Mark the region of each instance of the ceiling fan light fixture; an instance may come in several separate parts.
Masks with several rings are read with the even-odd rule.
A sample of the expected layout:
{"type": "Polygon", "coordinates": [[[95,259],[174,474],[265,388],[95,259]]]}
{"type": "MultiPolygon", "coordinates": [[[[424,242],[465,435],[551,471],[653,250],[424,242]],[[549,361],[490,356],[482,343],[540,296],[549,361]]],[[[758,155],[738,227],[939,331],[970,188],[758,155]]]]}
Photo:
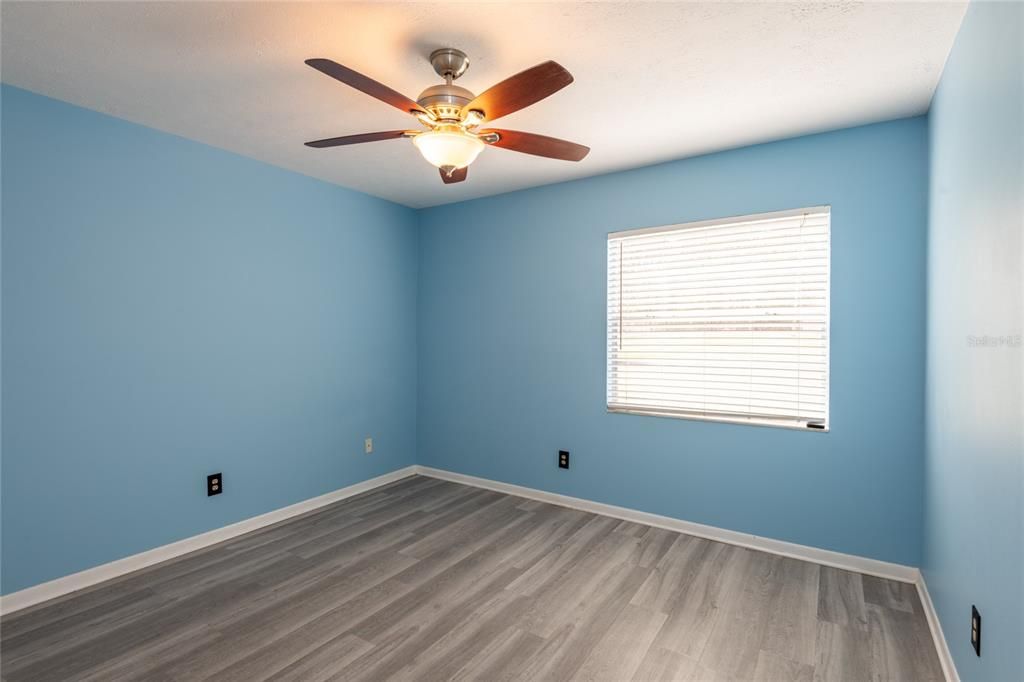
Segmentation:
{"type": "Polygon", "coordinates": [[[476,136],[466,132],[456,126],[449,128],[441,128],[421,133],[413,138],[413,142],[424,158],[431,164],[439,168],[448,167],[457,168],[463,168],[471,164],[477,157],[486,144],[476,136]]]}

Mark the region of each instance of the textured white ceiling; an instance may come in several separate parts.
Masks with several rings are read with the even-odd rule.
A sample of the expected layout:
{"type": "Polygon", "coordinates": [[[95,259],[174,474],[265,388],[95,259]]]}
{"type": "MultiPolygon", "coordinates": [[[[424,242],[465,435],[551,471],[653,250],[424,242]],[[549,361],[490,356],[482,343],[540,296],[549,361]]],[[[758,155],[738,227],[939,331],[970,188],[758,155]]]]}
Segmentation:
{"type": "Polygon", "coordinates": [[[436,205],[796,135],[923,113],[927,108],[967,3],[841,1],[786,3],[462,3],[422,4],[146,2],[2,2],[2,81],[415,207],[436,205]],[[431,49],[450,45],[468,52],[472,66],[458,84],[478,93],[501,79],[550,58],[573,72],[576,82],[546,100],[500,120],[499,126],[566,138],[592,147],[591,155],[578,165],[490,148],[472,165],[467,182],[446,187],[406,139],[324,150],[305,148],[303,141],[345,134],[414,127],[413,119],[302,64],[307,57],[326,57],[354,68],[413,98],[426,86],[440,82],[425,59],[431,49]]]}

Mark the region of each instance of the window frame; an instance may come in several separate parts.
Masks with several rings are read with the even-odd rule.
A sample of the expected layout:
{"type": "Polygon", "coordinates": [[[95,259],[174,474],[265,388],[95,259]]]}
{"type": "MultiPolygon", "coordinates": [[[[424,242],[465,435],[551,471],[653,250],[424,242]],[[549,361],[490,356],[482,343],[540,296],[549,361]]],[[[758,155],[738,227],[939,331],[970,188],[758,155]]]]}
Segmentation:
{"type": "Polygon", "coordinates": [[[807,432],[829,433],[831,429],[831,402],[832,370],[831,336],[832,208],[830,203],[799,208],[751,214],[743,214],[726,217],[614,231],[606,234],[605,301],[606,342],[605,357],[606,364],[605,407],[608,414],[641,416],[789,429],[807,432]],[[609,400],[611,391],[611,368],[609,306],[608,246],[612,239],[707,227],[726,226],[741,222],[784,218],[822,212],[828,215],[826,238],[827,269],[825,280],[825,349],[826,353],[825,374],[824,425],[819,427],[784,419],[760,416],[729,415],[721,413],[700,414],[675,411],[629,407],[613,407],[609,400]]]}

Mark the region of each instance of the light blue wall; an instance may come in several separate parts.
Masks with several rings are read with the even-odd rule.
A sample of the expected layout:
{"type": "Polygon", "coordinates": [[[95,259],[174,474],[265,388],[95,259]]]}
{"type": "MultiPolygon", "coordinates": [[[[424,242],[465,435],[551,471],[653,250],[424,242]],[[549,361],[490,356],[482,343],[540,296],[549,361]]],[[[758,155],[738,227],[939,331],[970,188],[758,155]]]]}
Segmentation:
{"type": "Polygon", "coordinates": [[[425,464],[762,535],[912,565],[923,563],[959,664],[966,667],[965,604],[979,603],[986,616],[987,680],[1014,668],[998,646],[1021,638],[1020,611],[1021,465],[1020,350],[967,348],[965,335],[1021,332],[1020,180],[1020,79],[1014,80],[1011,30],[1020,35],[1020,5],[1015,9],[972,6],[932,110],[930,402],[927,519],[924,523],[925,230],[928,207],[928,129],[922,117],[812,136],[422,211],[411,210],[7,86],[2,89],[3,594],[220,526],[418,461],[425,464]],[[819,204],[832,205],[832,431],[826,434],[605,413],[604,406],[605,238],[608,231],[819,204]],[[208,499],[201,488],[207,472],[225,471],[227,494],[208,499]],[[559,447],[573,451],[573,469],[559,472],[553,460],[559,447]],[[363,436],[374,435],[377,454],[361,454],[363,436]],[[995,548],[1001,542],[1017,552],[1002,563],[995,548]],[[973,556],[993,557],[982,568],[968,563],[973,556]]]}
{"type": "Polygon", "coordinates": [[[6,86],[2,90],[2,287],[3,331],[2,592],[7,593],[308,498],[415,462],[416,216],[412,210],[169,135],[6,86]],[[205,475],[224,471],[225,494],[206,498],[205,475]],[[363,455],[363,436],[374,436],[376,453],[363,455]]]}
{"type": "Polygon", "coordinates": [[[927,128],[922,117],[764,145],[421,211],[419,298],[419,463],[741,531],[916,566],[921,546],[927,181],[927,128]],[[832,205],[831,433],[824,433],[605,413],[606,236],[609,231],[822,204],[832,205]],[[572,451],[572,469],[561,472],[554,463],[558,448],[572,451]]]}
{"type": "Polygon", "coordinates": [[[973,3],[969,7],[930,111],[931,151],[927,399],[926,528],[922,569],[962,680],[1024,680],[1024,371],[1021,335],[1024,331],[1024,69],[1024,3],[973,3]],[[971,605],[976,603],[983,617],[982,657],[976,657],[969,643],[971,605]]]}

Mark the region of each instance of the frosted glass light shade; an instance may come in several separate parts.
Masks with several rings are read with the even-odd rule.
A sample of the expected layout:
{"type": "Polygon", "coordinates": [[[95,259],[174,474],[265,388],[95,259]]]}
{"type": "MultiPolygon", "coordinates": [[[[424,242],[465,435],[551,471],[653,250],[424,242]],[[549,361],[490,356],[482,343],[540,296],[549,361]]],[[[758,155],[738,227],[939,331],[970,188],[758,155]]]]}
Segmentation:
{"type": "Polygon", "coordinates": [[[446,166],[457,168],[462,168],[472,163],[476,158],[485,145],[481,140],[474,136],[458,131],[434,130],[422,133],[413,138],[413,142],[426,160],[433,165],[439,168],[446,166]]]}

